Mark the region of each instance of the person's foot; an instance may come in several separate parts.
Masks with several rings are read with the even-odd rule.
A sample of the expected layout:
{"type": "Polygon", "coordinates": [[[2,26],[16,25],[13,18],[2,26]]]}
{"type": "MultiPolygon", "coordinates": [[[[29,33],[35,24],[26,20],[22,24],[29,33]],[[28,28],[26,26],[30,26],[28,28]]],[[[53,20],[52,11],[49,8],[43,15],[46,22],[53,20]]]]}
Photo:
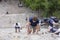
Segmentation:
{"type": "Polygon", "coordinates": [[[44,32],[41,33],[44,34],[44,32]]]}
{"type": "Polygon", "coordinates": [[[20,28],[19,31],[20,33],[20,28]]]}
{"type": "Polygon", "coordinates": [[[17,31],[14,32],[17,33],[17,31]]]}
{"type": "Polygon", "coordinates": [[[32,33],[30,32],[28,32],[28,35],[32,33]]]}
{"type": "Polygon", "coordinates": [[[54,33],[57,35],[59,35],[59,33],[54,33]]]}

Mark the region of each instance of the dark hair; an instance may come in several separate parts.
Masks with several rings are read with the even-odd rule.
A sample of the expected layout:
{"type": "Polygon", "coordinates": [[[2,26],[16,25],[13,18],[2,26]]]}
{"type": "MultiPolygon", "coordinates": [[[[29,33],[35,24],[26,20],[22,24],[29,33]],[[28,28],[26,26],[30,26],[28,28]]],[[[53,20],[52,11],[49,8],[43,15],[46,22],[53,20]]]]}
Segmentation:
{"type": "Polygon", "coordinates": [[[35,15],[33,18],[33,21],[36,21],[37,19],[37,17],[35,15]]]}
{"type": "Polygon", "coordinates": [[[48,21],[47,17],[45,20],[44,18],[44,22],[47,22],[48,21]]]}
{"type": "Polygon", "coordinates": [[[18,23],[15,24],[18,25],[18,23]]]}

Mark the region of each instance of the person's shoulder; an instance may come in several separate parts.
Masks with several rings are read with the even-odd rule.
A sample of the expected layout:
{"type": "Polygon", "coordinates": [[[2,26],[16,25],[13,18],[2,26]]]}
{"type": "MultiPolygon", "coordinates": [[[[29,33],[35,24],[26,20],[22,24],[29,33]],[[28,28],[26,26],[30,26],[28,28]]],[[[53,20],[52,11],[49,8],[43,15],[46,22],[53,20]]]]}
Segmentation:
{"type": "Polygon", "coordinates": [[[32,21],[33,17],[29,17],[29,21],[32,21]]]}
{"type": "Polygon", "coordinates": [[[29,17],[29,19],[33,19],[33,17],[29,17]]]}

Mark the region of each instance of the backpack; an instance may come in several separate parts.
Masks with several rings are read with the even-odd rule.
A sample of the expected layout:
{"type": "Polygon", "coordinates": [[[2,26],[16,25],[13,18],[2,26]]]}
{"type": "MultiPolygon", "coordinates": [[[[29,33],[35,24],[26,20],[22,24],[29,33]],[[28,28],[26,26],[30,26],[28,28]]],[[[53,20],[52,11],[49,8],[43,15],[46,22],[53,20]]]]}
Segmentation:
{"type": "Polygon", "coordinates": [[[58,23],[60,21],[56,18],[53,19],[55,23],[58,23]]]}

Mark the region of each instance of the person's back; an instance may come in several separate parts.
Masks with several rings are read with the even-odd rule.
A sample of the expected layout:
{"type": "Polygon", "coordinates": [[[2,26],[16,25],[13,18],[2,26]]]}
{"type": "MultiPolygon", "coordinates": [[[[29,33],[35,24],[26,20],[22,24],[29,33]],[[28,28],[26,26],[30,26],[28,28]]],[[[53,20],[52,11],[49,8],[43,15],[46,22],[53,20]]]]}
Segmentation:
{"type": "Polygon", "coordinates": [[[31,24],[29,25],[33,26],[36,26],[39,22],[38,18],[35,18],[31,17],[30,16],[29,21],[31,24]],[[34,19],[35,22],[33,22],[34,19]]]}
{"type": "Polygon", "coordinates": [[[15,27],[20,27],[18,23],[16,23],[15,27]]]}
{"type": "Polygon", "coordinates": [[[19,23],[16,23],[15,25],[15,29],[16,33],[18,29],[20,33],[20,27],[21,27],[19,23]]]}
{"type": "Polygon", "coordinates": [[[37,17],[35,15],[34,17],[30,17],[29,20],[28,24],[27,22],[28,28],[27,32],[28,30],[28,34],[30,34],[32,30],[34,34],[34,32],[38,33],[39,29],[40,31],[39,21],[37,17]]]}
{"type": "Polygon", "coordinates": [[[54,23],[58,23],[60,21],[56,18],[50,18],[49,20],[49,24],[52,28],[53,26],[54,23]]]}

